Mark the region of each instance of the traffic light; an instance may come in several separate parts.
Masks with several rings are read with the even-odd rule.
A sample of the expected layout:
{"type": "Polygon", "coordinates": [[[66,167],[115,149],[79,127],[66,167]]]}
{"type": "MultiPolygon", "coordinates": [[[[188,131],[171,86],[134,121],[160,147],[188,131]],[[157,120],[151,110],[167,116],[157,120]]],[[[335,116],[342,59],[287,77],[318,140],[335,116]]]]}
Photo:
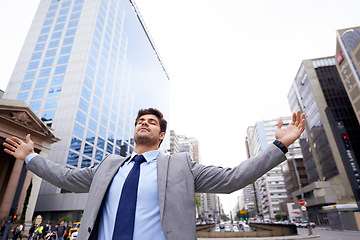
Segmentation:
{"type": "Polygon", "coordinates": [[[16,220],[17,216],[15,213],[12,219],[12,223],[13,222],[16,220]]]}
{"type": "Polygon", "coordinates": [[[342,134],[342,139],[346,150],[350,150],[351,148],[351,147],[348,135],[346,134],[342,134]]]}

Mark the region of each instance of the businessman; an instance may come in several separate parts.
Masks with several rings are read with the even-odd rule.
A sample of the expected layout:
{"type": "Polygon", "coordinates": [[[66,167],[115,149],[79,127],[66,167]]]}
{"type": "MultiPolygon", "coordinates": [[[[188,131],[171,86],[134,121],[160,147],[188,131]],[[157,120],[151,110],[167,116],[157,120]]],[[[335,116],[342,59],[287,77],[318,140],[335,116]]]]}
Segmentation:
{"type": "MultiPolygon", "coordinates": [[[[135,239],[178,240],[182,239],[191,240],[196,240],[195,192],[220,193],[230,193],[246,186],[286,159],[285,154],[288,148],[301,134],[305,127],[305,115],[298,112],[293,114],[292,123],[287,127],[282,129],[283,121],[279,119],[275,134],[276,140],[256,156],[241,163],[232,169],[198,164],[192,160],[188,153],[183,153],[166,156],[160,153],[158,149],[165,136],[167,124],[161,112],[156,109],[151,108],[139,110],[135,123],[135,131],[134,136],[135,144],[134,153],[128,157],[123,157],[111,155],[104,159],[98,166],[79,169],[70,169],[45,159],[34,152],[34,144],[28,134],[25,142],[16,137],[7,140],[4,144],[6,152],[21,160],[25,160],[28,169],[44,179],[57,186],[75,192],[89,192],[88,199],[85,207],[78,239],[135,239]]],[[[221,156],[217,156],[221,162],[221,156]]]]}

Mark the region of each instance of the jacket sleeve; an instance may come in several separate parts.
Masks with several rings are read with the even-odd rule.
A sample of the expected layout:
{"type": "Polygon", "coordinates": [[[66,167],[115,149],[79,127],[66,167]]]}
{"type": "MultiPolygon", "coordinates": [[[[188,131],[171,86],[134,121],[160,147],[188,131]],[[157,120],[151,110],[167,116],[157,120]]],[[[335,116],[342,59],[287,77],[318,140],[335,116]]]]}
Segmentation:
{"type": "Polygon", "coordinates": [[[248,185],[279,164],[286,159],[285,154],[277,147],[273,144],[270,144],[267,148],[254,157],[242,162],[237,166],[233,168],[225,168],[213,166],[204,166],[188,159],[189,166],[194,178],[195,190],[196,192],[219,193],[230,193],[240,189],[248,185]]]}
{"type": "Polygon", "coordinates": [[[29,170],[41,178],[60,188],[61,188],[77,193],[84,193],[88,192],[94,175],[97,167],[89,167],[80,169],[78,168],[74,169],[66,168],[68,167],[53,162],[46,159],[39,155],[36,155],[27,165],[27,169],[29,170]]]}

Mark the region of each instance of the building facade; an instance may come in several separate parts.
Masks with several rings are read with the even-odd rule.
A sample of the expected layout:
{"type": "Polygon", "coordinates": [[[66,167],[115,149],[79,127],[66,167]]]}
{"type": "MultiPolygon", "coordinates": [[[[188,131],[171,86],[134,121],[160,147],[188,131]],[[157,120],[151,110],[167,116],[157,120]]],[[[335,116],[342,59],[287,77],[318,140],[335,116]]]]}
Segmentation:
{"type": "MultiPolygon", "coordinates": [[[[288,95],[288,99],[291,110],[294,111],[299,109],[306,114],[306,129],[300,138],[300,144],[303,156],[304,164],[308,178],[309,184],[303,188],[304,196],[307,203],[309,218],[319,224],[330,224],[336,226],[343,226],[336,223],[341,221],[338,216],[331,213],[327,213],[322,210],[323,206],[335,204],[351,204],[356,203],[360,181],[358,173],[359,169],[354,151],[347,152],[344,145],[345,141],[350,139],[349,145],[352,149],[360,147],[354,140],[355,138],[343,139],[344,135],[347,137],[354,134],[359,134],[359,125],[357,121],[356,115],[350,102],[337,69],[334,57],[324,57],[326,58],[312,59],[303,61],[293,83],[288,95]]],[[[293,197],[295,202],[301,198],[300,191],[295,191],[293,197]]]]}
{"type": "MultiPolygon", "coordinates": [[[[25,101],[36,115],[48,126],[54,129],[54,134],[61,140],[51,146],[48,159],[71,168],[79,168],[97,166],[108,154],[126,155],[131,154],[134,148],[134,121],[139,108],[156,107],[168,118],[169,79],[155,47],[136,7],[131,1],[101,0],[88,1],[80,0],[41,0],[36,14],[3,98],[25,101]]],[[[35,211],[42,214],[45,219],[58,219],[69,214],[74,221],[79,220],[88,194],[74,194],[43,181],[35,211]]],[[[169,137],[162,143],[162,149],[169,149],[169,137]]]]}

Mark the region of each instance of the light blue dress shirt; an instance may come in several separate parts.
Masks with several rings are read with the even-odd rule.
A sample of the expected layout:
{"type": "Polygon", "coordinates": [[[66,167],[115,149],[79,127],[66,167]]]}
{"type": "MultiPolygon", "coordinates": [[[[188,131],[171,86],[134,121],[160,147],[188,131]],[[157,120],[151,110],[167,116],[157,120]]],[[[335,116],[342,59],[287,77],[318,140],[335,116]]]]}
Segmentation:
{"type": "MultiPolygon", "coordinates": [[[[142,154],[145,158],[146,161],[140,165],[140,174],[137,199],[137,203],[135,217],[134,236],[133,240],[145,240],[149,239],[160,240],[166,240],[161,225],[158,194],[157,175],[157,158],[159,154],[159,150],[154,150],[142,154]]],[[[104,198],[102,207],[99,213],[99,225],[98,240],[111,240],[113,232],[117,210],[123,185],[124,182],[128,174],[134,165],[133,161],[129,160],[123,164],[115,175],[104,198]]],[[[27,156],[25,162],[27,163],[38,154],[34,153],[27,156]]],[[[131,157],[131,159],[137,154],[134,152],[131,157]]]]}
{"type": "MultiPolygon", "coordinates": [[[[136,211],[135,215],[134,236],[133,240],[144,240],[148,239],[161,240],[165,240],[165,238],[161,225],[158,193],[157,176],[157,158],[159,154],[159,150],[154,150],[142,154],[145,158],[146,161],[140,165],[140,174],[138,190],[136,211]]],[[[134,161],[127,161],[116,173],[104,199],[102,206],[102,210],[100,213],[98,240],[107,240],[112,239],[113,230],[118,206],[123,185],[124,182],[128,174],[134,165],[134,161]]],[[[131,159],[137,154],[133,153],[131,159]]]]}

